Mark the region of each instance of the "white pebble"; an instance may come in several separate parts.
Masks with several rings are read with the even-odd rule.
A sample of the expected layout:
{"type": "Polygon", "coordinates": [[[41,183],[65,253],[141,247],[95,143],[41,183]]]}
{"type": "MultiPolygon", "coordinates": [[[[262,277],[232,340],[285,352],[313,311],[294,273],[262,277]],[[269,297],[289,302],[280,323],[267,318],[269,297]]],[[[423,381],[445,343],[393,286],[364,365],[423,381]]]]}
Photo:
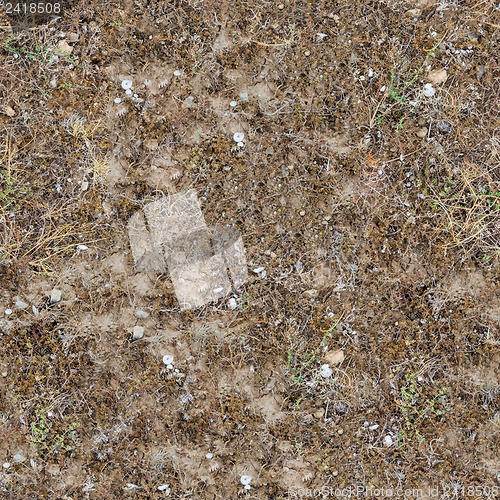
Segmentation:
{"type": "Polygon", "coordinates": [[[144,327],[138,325],[133,328],[133,340],[139,340],[143,338],[144,336],[144,331],[145,331],[144,327]]]}
{"type": "Polygon", "coordinates": [[[134,490],[139,488],[140,487],[132,483],[127,483],[123,488],[123,490],[128,491],[134,490]]]}
{"type": "Polygon", "coordinates": [[[247,102],[249,99],[248,92],[244,91],[241,91],[239,94],[240,97],[243,102],[247,102]]]}
{"type": "Polygon", "coordinates": [[[167,354],[163,356],[163,363],[166,365],[172,365],[174,360],[174,358],[171,354],[167,354]]]}
{"type": "Polygon", "coordinates": [[[229,304],[229,308],[231,309],[235,309],[237,307],[237,303],[236,299],[232,297],[231,299],[230,297],[229,304]]]}
{"type": "Polygon", "coordinates": [[[6,315],[11,315],[13,312],[13,310],[11,309],[6,309],[5,312],[6,315]]]}
{"type": "Polygon", "coordinates": [[[132,90],[128,89],[125,91],[125,94],[128,96],[132,96],[133,93],[132,90]]]}
{"type": "Polygon", "coordinates": [[[173,74],[175,75],[173,76],[180,77],[182,73],[180,70],[175,70],[173,74]]]}
{"type": "Polygon", "coordinates": [[[167,495],[170,494],[170,488],[168,484],[163,484],[165,485],[161,485],[156,488],[160,491],[164,491],[167,495]]]}
{"type": "Polygon", "coordinates": [[[234,101],[234,100],[230,102],[230,106],[234,108],[235,107],[238,105],[237,101],[234,101]]]}
{"type": "Polygon", "coordinates": [[[248,475],[242,475],[240,479],[241,484],[245,486],[250,484],[251,480],[252,482],[252,477],[248,475]]]}
{"type": "Polygon", "coordinates": [[[23,301],[19,300],[15,302],[15,307],[19,309],[25,309],[29,307],[29,305],[23,301]]]}
{"type": "Polygon", "coordinates": [[[5,462],[4,464],[3,462],[3,468],[6,469],[10,468],[11,464],[9,462],[5,462]]]}
{"type": "Polygon", "coordinates": [[[379,428],[379,425],[378,424],[374,424],[374,425],[369,426],[369,430],[373,431],[379,428]]]}
{"type": "Polygon", "coordinates": [[[326,378],[332,377],[333,371],[328,364],[322,364],[320,368],[320,373],[321,377],[326,378]]]}
{"type": "Polygon", "coordinates": [[[214,455],[212,453],[208,453],[204,456],[208,459],[212,459],[214,455]]]}
{"type": "Polygon", "coordinates": [[[85,245],[80,245],[82,244],[76,246],[77,250],[84,251],[88,250],[88,247],[85,245]]]}
{"type": "Polygon", "coordinates": [[[393,444],[393,440],[391,436],[389,435],[388,435],[384,437],[383,442],[385,446],[389,447],[393,444]]]}
{"type": "Polygon", "coordinates": [[[236,143],[242,143],[244,139],[244,133],[240,132],[238,132],[233,135],[233,138],[236,143]]]}
{"type": "Polygon", "coordinates": [[[121,85],[124,90],[128,90],[132,88],[132,81],[130,80],[123,80],[121,83],[121,85]]]}
{"type": "Polygon", "coordinates": [[[114,99],[114,103],[116,104],[120,104],[122,101],[122,99],[117,97],[117,98],[114,99]]]}
{"type": "Polygon", "coordinates": [[[249,485],[245,485],[244,488],[246,490],[250,490],[251,488],[252,487],[248,484],[249,485]]]}
{"type": "Polygon", "coordinates": [[[424,85],[423,92],[424,96],[429,98],[434,96],[436,92],[436,91],[432,84],[430,83],[428,83],[424,85]]]}
{"type": "Polygon", "coordinates": [[[264,271],[265,269],[265,268],[261,266],[262,267],[259,267],[253,270],[254,273],[258,274],[264,271]]]}

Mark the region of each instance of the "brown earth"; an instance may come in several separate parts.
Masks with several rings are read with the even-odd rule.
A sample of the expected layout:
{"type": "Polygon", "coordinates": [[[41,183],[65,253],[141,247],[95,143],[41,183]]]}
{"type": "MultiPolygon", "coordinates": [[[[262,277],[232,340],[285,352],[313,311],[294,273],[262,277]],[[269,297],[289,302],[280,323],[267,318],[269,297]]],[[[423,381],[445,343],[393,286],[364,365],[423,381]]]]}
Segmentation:
{"type": "Polygon", "coordinates": [[[433,498],[432,488],[443,498],[497,498],[500,490],[500,317],[499,256],[500,234],[499,9],[495,2],[298,1],[76,1],[51,22],[21,29],[6,15],[0,21],[0,274],[0,497],[13,499],[238,498],[278,499],[308,497],[372,497],[406,490],[406,498],[433,498]],[[135,271],[126,230],[129,217],[151,200],[194,187],[209,226],[234,226],[243,237],[251,278],[236,294],[238,308],[228,308],[228,298],[194,311],[180,311],[169,276],[135,271]],[[130,78],[136,98],[126,99],[120,82],[130,78]],[[132,328],[143,325],[145,337],[132,341],[132,328]],[[168,370],[161,359],[172,353],[175,370],[168,370]],[[242,475],[252,476],[249,491],[239,482],[242,475]],[[232,138],[235,132],[246,134],[241,148],[232,138]],[[61,301],[51,304],[52,289],[61,290],[61,301]],[[323,364],[330,364],[331,376],[321,376],[323,364]],[[150,316],[137,318],[138,308],[150,316]]]}

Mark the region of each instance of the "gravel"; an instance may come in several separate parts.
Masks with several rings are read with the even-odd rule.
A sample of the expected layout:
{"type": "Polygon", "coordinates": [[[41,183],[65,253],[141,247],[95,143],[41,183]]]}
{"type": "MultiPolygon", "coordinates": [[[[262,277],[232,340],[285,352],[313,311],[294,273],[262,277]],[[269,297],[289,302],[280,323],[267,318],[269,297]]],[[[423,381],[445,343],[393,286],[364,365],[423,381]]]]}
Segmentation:
{"type": "Polygon", "coordinates": [[[26,461],[27,458],[23,455],[18,453],[13,456],[13,458],[14,462],[18,463],[22,463],[22,462],[26,461]]]}
{"type": "Polygon", "coordinates": [[[163,363],[168,366],[173,364],[174,358],[171,354],[165,354],[163,357],[163,363]]]}
{"type": "Polygon", "coordinates": [[[55,304],[60,302],[62,298],[62,294],[61,290],[57,289],[54,288],[51,293],[50,298],[50,302],[51,304],[55,304]]]}
{"type": "Polygon", "coordinates": [[[132,81],[127,79],[121,82],[121,85],[124,90],[130,90],[132,87],[132,81]]]}
{"type": "Polygon", "coordinates": [[[333,371],[328,364],[322,364],[320,368],[320,373],[321,377],[326,378],[332,377],[333,371]]]}
{"type": "Polygon", "coordinates": [[[143,310],[139,309],[137,309],[135,314],[137,318],[144,319],[148,318],[149,317],[149,313],[143,310]]]}
{"type": "Polygon", "coordinates": [[[144,327],[136,325],[133,329],[133,340],[138,340],[143,338],[144,336],[144,331],[145,331],[144,327]]]}

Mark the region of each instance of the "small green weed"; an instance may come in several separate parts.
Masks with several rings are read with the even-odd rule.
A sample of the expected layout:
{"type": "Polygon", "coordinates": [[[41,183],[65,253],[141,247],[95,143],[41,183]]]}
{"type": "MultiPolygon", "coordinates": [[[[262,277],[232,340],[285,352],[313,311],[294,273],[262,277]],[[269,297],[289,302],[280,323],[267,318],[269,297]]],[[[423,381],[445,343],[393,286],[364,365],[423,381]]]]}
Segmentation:
{"type": "Polygon", "coordinates": [[[78,443],[78,439],[76,433],[78,426],[78,422],[72,422],[61,430],[57,431],[53,429],[53,425],[49,419],[46,409],[36,409],[33,421],[30,423],[31,435],[31,441],[38,449],[41,454],[48,454],[73,451],[76,447],[78,443]]]}
{"type": "Polygon", "coordinates": [[[405,384],[401,389],[401,403],[400,407],[403,419],[403,425],[398,437],[402,446],[407,445],[413,441],[421,441],[425,439],[421,431],[424,419],[443,415],[446,410],[446,395],[448,388],[444,387],[431,397],[424,395],[424,387],[418,383],[417,373],[412,372],[405,375],[405,384]]]}

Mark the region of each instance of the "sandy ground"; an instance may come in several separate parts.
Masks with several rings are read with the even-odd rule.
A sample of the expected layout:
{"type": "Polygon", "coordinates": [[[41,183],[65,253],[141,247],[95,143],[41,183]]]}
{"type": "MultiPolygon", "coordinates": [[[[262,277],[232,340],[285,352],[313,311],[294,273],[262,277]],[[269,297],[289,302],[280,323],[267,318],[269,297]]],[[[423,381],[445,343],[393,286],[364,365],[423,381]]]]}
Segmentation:
{"type": "Polygon", "coordinates": [[[376,498],[498,498],[500,489],[499,248],[500,236],[499,43],[500,12],[494,2],[416,2],[242,1],[89,1],[72,1],[59,18],[23,24],[5,14],[0,21],[0,465],[0,497],[18,499],[197,498],[201,499],[376,498]],[[207,226],[237,231],[244,243],[248,280],[214,302],[191,309],[181,307],[170,272],[136,266],[128,234],[130,218],[153,202],[193,190],[197,195],[207,226]],[[122,88],[123,80],[132,80],[131,97],[122,88]],[[163,361],[166,355],[174,357],[168,368],[163,361]]]}

